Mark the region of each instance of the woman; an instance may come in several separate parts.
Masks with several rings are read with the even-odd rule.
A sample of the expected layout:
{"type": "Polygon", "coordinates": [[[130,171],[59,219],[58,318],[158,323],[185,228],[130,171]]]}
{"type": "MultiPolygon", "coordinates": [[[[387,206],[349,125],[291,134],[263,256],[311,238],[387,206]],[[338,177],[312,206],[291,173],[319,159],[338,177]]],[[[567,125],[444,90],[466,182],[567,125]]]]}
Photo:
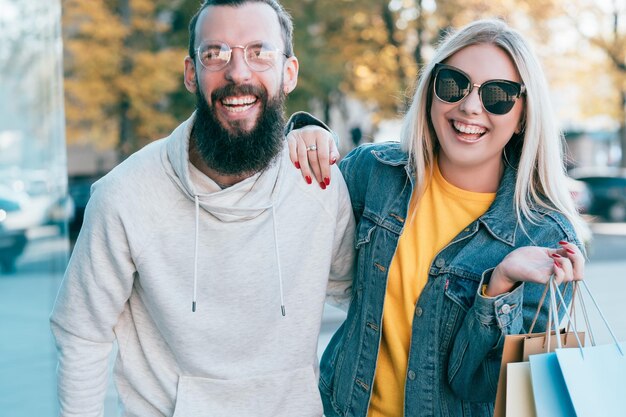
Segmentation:
{"type": "MultiPolygon", "coordinates": [[[[347,319],[333,337],[321,360],[320,385],[326,416],[492,416],[504,335],[526,332],[535,312],[545,284],[553,273],[559,283],[583,278],[584,260],[579,237],[586,235],[586,226],[577,213],[566,187],[561,137],[549,104],[549,92],[540,64],[524,39],[500,20],[484,20],[473,23],[446,37],[419,78],[415,96],[404,120],[401,142],[360,146],[339,164],[349,189],[357,222],[357,273],[347,319]]],[[[310,175],[306,155],[317,161],[308,139],[291,138],[292,159],[302,167],[304,175],[310,175]]],[[[543,307],[539,327],[546,329],[547,305],[543,307]]],[[[328,157],[328,146],[316,143],[323,159],[328,157]]]]}

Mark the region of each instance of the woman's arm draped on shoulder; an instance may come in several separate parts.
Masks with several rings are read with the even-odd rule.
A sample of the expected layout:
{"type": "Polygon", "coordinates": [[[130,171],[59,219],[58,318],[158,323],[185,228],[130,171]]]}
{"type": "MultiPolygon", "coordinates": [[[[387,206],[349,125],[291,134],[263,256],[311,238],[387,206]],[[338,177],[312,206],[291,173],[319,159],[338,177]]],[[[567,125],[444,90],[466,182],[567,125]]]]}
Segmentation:
{"type": "Polygon", "coordinates": [[[332,176],[330,167],[338,160],[340,155],[337,149],[338,138],[331,129],[322,122],[306,112],[297,112],[292,115],[286,126],[286,132],[290,158],[295,167],[299,169],[305,181],[310,185],[314,180],[324,189],[330,185],[332,176]]]}

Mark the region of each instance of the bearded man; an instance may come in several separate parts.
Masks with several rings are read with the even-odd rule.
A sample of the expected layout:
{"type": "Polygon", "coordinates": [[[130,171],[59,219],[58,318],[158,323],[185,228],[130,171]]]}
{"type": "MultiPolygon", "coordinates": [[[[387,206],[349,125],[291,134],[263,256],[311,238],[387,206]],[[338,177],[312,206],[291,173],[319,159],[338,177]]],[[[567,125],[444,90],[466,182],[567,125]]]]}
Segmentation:
{"type": "MultiPolygon", "coordinates": [[[[102,416],[108,377],[108,364],[113,344],[117,341],[115,380],[124,416],[231,417],[322,416],[322,407],[318,388],[317,342],[325,298],[341,304],[349,301],[353,258],[354,221],[347,190],[336,167],[332,186],[311,187],[300,180],[298,171],[291,168],[284,136],[284,100],[297,83],[298,62],[293,53],[291,18],[275,0],[207,0],[190,22],[189,56],[185,60],[184,83],[197,98],[196,112],[168,136],[135,153],[94,185],[82,227],[50,320],[59,353],[58,384],[61,416],[102,416]]],[[[302,119],[295,127],[316,121],[302,119]]]]}

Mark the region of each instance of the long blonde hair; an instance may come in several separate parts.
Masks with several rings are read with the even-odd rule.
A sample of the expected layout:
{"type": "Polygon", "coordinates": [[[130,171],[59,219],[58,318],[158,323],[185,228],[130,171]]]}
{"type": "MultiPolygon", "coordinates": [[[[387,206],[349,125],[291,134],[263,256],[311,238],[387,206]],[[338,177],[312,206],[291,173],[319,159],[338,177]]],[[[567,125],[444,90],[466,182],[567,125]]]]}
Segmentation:
{"type": "Polygon", "coordinates": [[[535,53],[519,33],[500,20],[490,19],[476,21],[454,32],[448,34],[437,49],[431,62],[423,68],[419,76],[416,90],[410,106],[404,118],[401,135],[402,148],[407,151],[417,179],[417,192],[422,194],[425,186],[426,170],[432,166],[438,146],[429,111],[432,99],[432,79],[434,67],[465,47],[477,44],[492,44],[506,51],[515,65],[527,90],[525,101],[524,120],[524,129],[518,138],[522,143],[515,189],[515,204],[518,221],[522,216],[533,222],[538,218],[529,207],[536,205],[559,211],[568,218],[580,239],[585,240],[589,235],[588,227],[576,210],[567,186],[563,159],[565,142],[556,124],[546,79],[535,53]]]}

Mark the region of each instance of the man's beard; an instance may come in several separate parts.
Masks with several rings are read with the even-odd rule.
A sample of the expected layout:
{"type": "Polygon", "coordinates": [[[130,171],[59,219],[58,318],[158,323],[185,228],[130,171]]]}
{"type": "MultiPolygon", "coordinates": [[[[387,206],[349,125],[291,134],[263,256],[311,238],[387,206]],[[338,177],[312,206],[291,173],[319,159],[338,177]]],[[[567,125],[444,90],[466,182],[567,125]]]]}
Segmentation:
{"type": "Polygon", "coordinates": [[[276,98],[268,99],[267,91],[263,88],[250,85],[237,85],[229,84],[213,92],[211,96],[212,103],[217,103],[224,97],[242,95],[252,95],[256,96],[261,107],[257,122],[251,130],[247,131],[242,126],[245,122],[232,124],[226,129],[216,117],[215,104],[211,108],[199,89],[196,92],[196,115],[193,133],[196,148],[205,163],[219,174],[226,175],[254,174],[269,167],[277,154],[282,150],[284,139],[284,103],[286,96],[281,88],[276,98]]]}

